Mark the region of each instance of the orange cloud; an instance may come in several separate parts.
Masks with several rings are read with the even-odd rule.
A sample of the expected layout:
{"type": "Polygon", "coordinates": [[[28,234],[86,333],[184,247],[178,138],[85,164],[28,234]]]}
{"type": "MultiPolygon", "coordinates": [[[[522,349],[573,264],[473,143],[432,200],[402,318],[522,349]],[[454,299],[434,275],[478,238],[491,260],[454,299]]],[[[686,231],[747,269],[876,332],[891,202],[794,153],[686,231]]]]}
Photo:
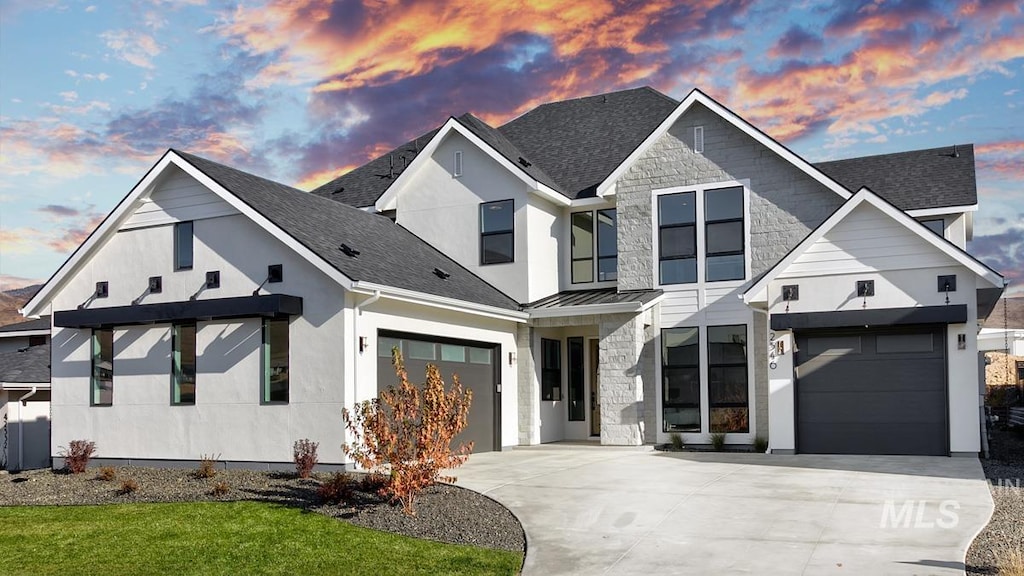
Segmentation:
{"type": "Polygon", "coordinates": [[[304,176],[294,187],[307,191],[309,191],[346,173],[358,167],[357,165],[350,165],[339,169],[331,169],[315,172],[304,176]]]}
{"type": "Polygon", "coordinates": [[[982,171],[993,172],[1001,178],[1012,180],[1024,180],[1024,141],[1014,140],[1005,141],[982,144],[975,147],[976,156],[978,168],[982,171]]]}

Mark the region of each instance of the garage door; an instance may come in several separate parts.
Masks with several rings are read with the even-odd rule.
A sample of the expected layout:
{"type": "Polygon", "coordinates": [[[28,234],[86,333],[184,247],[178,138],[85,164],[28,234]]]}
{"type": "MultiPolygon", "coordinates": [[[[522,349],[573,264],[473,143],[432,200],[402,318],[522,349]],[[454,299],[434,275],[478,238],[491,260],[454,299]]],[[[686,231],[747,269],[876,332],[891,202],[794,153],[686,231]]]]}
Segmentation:
{"type": "Polygon", "coordinates": [[[494,451],[500,444],[498,433],[500,418],[497,408],[500,404],[497,392],[497,367],[498,345],[392,332],[380,332],[378,339],[378,392],[398,382],[391,361],[391,349],[396,346],[400,348],[410,380],[417,384],[424,382],[427,364],[436,364],[440,370],[446,384],[450,387],[452,373],[457,374],[464,389],[472,390],[472,397],[466,430],[455,439],[455,444],[473,441],[473,453],[494,451]]]}
{"type": "Polygon", "coordinates": [[[797,450],[803,453],[948,455],[945,326],[915,326],[906,328],[803,332],[797,334],[797,450]]]}

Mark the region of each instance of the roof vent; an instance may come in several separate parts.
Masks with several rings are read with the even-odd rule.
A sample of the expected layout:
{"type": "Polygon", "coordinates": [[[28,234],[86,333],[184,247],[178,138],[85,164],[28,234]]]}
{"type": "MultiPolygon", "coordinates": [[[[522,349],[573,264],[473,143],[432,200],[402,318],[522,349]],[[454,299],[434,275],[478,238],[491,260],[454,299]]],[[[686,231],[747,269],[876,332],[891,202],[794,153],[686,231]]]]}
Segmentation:
{"type": "Polygon", "coordinates": [[[953,145],[952,157],[957,158],[960,156],[957,145],[953,145]]]}
{"type": "Polygon", "coordinates": [[[531,163],[521,156],[519,156],[518,161],[518,163],[522,165],[524,167],[529,167],[533,164],[531,163]]]}
{"type": "Polygon", "coordinates": [[[342,243],[339,248],[346,256],[353,257],[359,257],[360,251],[355,249],[348,245],[344,243],[342,243]]]}
{"type": "Polygon", "coordinates": [[[447,279],[450,277],[450,273],[447,272],[440,268],[435,267],[433,270],[433,274],[445,281],[447,279]]]}
{"type": "Polygon", "coordinates": [[[332,195],[337,194],[344,192],[345,188],[343,187],[339,187],[338,189],[331,192],[332,195]]]}

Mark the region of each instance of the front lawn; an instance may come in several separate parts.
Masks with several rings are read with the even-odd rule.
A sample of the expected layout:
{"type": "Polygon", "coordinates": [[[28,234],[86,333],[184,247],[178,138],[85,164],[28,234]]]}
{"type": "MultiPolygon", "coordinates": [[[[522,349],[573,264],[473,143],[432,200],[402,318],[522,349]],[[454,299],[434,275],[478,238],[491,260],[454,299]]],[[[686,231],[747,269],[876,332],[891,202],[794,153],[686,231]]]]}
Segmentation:
{"type": "Polygon", "coordinates": [[[0,507],[0,574],[77,574],[118,575],[141,574],[285,574],[292,576],[307,574],[377,575],[382,574],[517,574],[523,560],[520,553],[439,543],[365,529],[318,514],[279,505],[255,502],[197,503],[133,504],[94,506],[64,506],[0,507]]]}

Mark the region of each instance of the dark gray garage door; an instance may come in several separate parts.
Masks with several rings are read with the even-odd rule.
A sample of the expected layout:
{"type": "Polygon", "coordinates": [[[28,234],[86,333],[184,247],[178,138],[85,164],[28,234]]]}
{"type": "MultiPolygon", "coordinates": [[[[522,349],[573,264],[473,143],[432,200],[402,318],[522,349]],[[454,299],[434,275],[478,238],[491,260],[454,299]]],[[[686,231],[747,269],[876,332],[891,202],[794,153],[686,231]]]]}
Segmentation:
{"type": "Polygon", "coordinates": [[[916,326],[907,328],[804,332],[797,334],[797,450],[803,453],[948,455],[945,326],[916,326]]]}
{"type": "Polygon", "coordinates": [[[439,338],[431,336],[381,331],[378,337],[378,392],[398,382],[391,361],[391,349],[396,346],[400,347],[410,381],[419,384],[424,383],[427,363],[437,365],[447,386],[452,384],[452,373],[457,374],[463,387],[473,392],[466,430],[455,439],[455,445],[461,442],[474,442],[473,452],[494,451],[500,444],[498,433],[500,429],[499,396],[497,392],[498,366],[498,348],[491,344],[439,338]]]}

